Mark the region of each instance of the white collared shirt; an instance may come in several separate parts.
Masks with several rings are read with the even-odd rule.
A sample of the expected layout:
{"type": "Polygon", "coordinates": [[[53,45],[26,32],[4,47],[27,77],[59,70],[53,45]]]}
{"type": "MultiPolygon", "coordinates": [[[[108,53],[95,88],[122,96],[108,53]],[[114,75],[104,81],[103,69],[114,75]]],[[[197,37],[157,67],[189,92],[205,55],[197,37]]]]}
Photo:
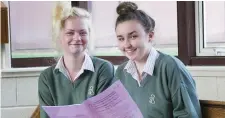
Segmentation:
{"type": "MultiPolygon", "coordinates": [[[[159,54],[153,46],[150,50],[150,52],[146,62],[144,66],[143,72],[142,74],[142,78],[145,78],[147,75],[148,74],[152,76],[153,74],[155,63],[157,59],[159,56],[159,54]]],[[[137,69],[135,65],[135,62],[131,60],[129,60],[124,69],[125,70],[129,73],[130,73],[133,78],[137,81],[139,86],[140,86],[140,80],[137,78],[139,78],[138,76],[137,69]]]]}
{"type": "Polygon", "coordinates": [[[63,61],[63,57],[61,57],[57,63],[57,64],[54,70],[59,69],[59,72],[63,73],[66,77],[72,81],[75,81],[84,71],[85,70],[89,70],[93,72],[94,72],[94,68],[93,63],[90,57],[87,53],[85,53],[85,57],[84,61],[80,70],[77,74],[75,78],[70,78],[69,74],[67,70],[64,65],[63,61]]]}

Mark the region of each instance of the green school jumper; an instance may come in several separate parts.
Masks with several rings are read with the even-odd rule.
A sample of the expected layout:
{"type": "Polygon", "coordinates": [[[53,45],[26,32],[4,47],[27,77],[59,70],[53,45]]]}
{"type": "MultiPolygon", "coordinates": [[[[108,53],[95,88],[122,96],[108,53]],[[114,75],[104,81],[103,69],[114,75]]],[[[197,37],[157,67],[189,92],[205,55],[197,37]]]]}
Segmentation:
{"type": "MultiPolygon", "coordinates": [[[[55,106],[64,105],[79,104],[81,103],[88,98],[96,95],[106,89],[111,84],[112,80],[114,77],[114,66],[109,62],[95,57],[91,57],[94,67],[95,72],[84,70],[83,74],[80,75],[78,79],[73,82],[70,81],[65,75],[58,71],[58,69],[54,70],[55,69],[55,65],[48,68],[43,71],[40,75],[38,85],[38,90],[39,100],[40,106],[55,106]]],[[[42,108],[41,107],[40,112],[41,118],[48,118],[47,114],[44,112],[42,108]]]]}
{"type": "Polygon", "coordinates": [[[123,84],[129,93],[140,109],[144,117],[145,118],[201,118],[201,111],[199,101],[197,97],[196,90],[195,82],[190,74],[185,68],[182,62],[175,58],[171,56],[159,52],[159,56],[155,63],[154,71],[152,76],[148,75],[140,82],[142,86],[139,86],[136,80],[128,73],[124,69],[127,63],[127,62],[124,63],[117,68],[115,78],[120,79],[123,84]]]}

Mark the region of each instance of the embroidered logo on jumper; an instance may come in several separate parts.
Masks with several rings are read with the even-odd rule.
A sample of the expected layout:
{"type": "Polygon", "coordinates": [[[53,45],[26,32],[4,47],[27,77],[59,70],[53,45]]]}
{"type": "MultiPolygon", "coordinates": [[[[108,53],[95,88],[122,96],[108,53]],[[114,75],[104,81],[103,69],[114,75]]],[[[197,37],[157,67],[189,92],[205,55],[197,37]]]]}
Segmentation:
{"type": "Polygon", "coordinates": [[[149,103],[154,104],[155,104],[155,100],[153,99],[155,99],[155,95],[154,94],[151,94],[150,98],[149,96],[149,103]]]}
{"type": "Polygon", "coordinates": [[[93,86],[90,86],[88,92],[89,95],[94,95],[94,93],[93,86]]]}

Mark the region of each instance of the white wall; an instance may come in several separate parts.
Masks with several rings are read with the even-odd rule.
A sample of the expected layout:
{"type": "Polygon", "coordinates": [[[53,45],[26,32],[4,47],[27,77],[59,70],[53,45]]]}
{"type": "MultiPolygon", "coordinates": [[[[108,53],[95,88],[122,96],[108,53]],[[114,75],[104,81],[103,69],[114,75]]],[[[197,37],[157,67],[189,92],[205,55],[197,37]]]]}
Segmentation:
{"type": "Polygon", "coordinates": [[[38,103],[37,89],[38,87],[37,82],[40,71],[44,69],[42,68],[37,68],[39,69],[33,68],[35,69],[18,69],[2,70],[1,87],[1,118],[30,118],[31,115],[35,109],[38,103]]]}
{"type": "MultiPolygon", "coordinates": [[[[44,68],[33,68],[31,69],[16,69],[4,70],[2,71],[1,88],[1,106],[2,118],[30,118],[31,115],[35,109],[38,103],[37,88],[38,76],[40,72],[44,68]]],[[[197,89],[200,99],[208,100],[212,100],[225,101],[225,67],[187,67],[193,76],[196,81],[197,85],[197,89]]]]}

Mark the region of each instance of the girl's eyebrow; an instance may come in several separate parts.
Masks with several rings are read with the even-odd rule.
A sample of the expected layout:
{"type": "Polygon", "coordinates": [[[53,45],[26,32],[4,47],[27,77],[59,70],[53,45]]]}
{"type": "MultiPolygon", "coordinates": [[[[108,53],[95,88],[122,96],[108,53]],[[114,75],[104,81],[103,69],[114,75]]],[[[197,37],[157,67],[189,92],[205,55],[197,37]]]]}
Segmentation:
{"type": "MultiPolygon", "coordinates": [[[[66,29],[66,31],[74,31],[72,32],[76,31],[73,29],[66,29]]],[[[85,31],[86,33],[86,30],[85,29],[81,29],[77,31],[81,32],[79,31],[85,31]]]]}
{"type": "Polygon", "coordinates": [[[87,32],[87,30],[86,29],[82,29],[78,31],[82,31],[87,32]]]}
{"type": "MultiPolygon", "coordinates": [[[[131,31],[133,32],[128,33],[128,35],[131,35],[138,32],[134,31],[131,31]]],[[[120,37],[124,37],[121,35],[117,35],[118,39],[120,37]]]]}
{"type": "Polygon", "coordinates": [[[131,31],[133,32],[128,33],[128,35],[132,35],[134,33],[138,33],[135,31],[131,31]]]}
{"type": "Polygon", "coordinates": [[[76,30],[70,29],[66,29],[66,31],[74,31],[76,30]]]}
{"type": "Polygon", "coordinates": [[[117,35],[118,38],[123,37],[122,35],[117,35]]]}

